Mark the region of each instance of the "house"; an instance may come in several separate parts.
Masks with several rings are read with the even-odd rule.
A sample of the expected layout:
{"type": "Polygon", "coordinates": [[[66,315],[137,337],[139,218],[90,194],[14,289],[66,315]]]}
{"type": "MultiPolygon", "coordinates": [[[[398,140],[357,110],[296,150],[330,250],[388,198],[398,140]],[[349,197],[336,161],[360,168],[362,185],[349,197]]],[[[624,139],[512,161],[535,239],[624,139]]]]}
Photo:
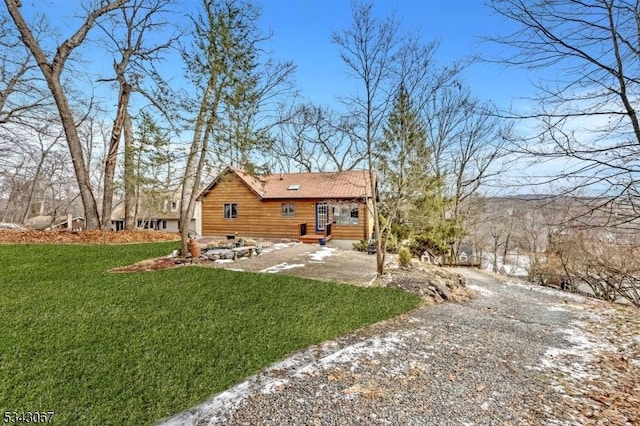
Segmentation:
{"type": "Polygon", "coordinates": [[[368,171],[358,170],[339,172],[299,173],[282,173],[263,176],[253,176],[241,170],[229,167],[220,173],[204,190],[199,197],[201,227],[200,234],[210,236],[238,235],[251,237],[299,239],[304,242],[317,242],[321,239],[354,240],[368,239],[373,233],[373,222],[371,210],[372,194],[368,171]]]}
{"type": "Polygon", "coordinates": [[[85,217],[73,217],[72,218],[70,214],[69,217],[53,225],[47,229],[58,230],[65,230],[80,231],[85,228],[85,217]],[[71,227],[68,226],[69,223],[71,223],[71,227]]]}
{"type": "MultiPolygon", "coordinates": [[[[154,191],[139,195],[136,211],[136,227],[140,229],[149,229],[170,232],[178,232],[180,224],[180,201],[181,193],[179,189],[174,191],[154,191]]],[[[111,215],[111,226],[112,230],[119,231],[124,229],[125,223],[125,205],[124,201],[120,201],[114,208],[111,215]]],[[[196,229],[196,218],[193,218],[190,227],[196,229]]]]}

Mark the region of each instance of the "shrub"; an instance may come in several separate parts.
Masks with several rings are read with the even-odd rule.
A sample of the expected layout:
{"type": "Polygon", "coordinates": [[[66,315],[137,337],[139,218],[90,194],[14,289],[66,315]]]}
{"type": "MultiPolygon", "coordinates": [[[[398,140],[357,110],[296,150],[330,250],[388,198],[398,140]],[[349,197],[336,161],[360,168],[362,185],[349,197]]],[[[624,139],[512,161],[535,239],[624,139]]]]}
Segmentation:
{"type": "Polygon", "coordinates": [[[386,242],[386,247],[385,245],[386,252],[393,253],[397,253],[399,246],[398,239],[395,234],[390,234],[386,242]]]}
{"type": "Polygon", "coordinates": [[[366,239],[365,241],[364,239],[357,242],[353,243],[353,249],[357,251],[366,252],[367,250],[368,243],[366,239]]]}
{"type": "Polygon", "coordinates": [[[399,262],[402,267],[408,267],[411,265],[411,261],[412,257],[410,250],[406,247],[401,247],[398,252],[398,256],[399,262]]]}
{"type": "Polygon", "coordinates": [[[409,225],[402,223],[403,224],[393,223],[391,227],[391,233],[397,237],[399,241],[405,240],[409,238],[411,234],[411,228],[409,225]]]}
{"type": "Polygon", "coordinates": [[[422,233],[414,236],[410,245],[411,252],[417,257],[421,257],[426,251],[436,256],[442,256],[447,254],[449,250],[449,245],[444,241],[431,235],[422,233]]]}

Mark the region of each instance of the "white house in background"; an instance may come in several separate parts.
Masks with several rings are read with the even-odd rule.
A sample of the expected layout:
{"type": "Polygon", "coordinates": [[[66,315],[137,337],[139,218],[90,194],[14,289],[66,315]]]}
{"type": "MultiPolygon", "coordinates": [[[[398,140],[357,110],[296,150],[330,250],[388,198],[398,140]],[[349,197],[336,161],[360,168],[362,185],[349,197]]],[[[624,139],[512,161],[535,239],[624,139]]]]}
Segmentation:
{"type": "MultiPolygon", "coordinates": [[[[179,189],[175,191],[170,191],[141,195],[138,201],[136,216],[136,227],[139,229],[149,229],[168,232],[178,232],[180,225],[180,202],[181,194],[179,189]]],[[[125,225],[125,206],[124,201],[119,201],[112,211],[111,218],[111,229],[115,231],[123,230],[125,225]]],[[[190,225],[191,230],[198,232],[200,220],[200,212],[199,203],[197,203],[190,225]]]]}

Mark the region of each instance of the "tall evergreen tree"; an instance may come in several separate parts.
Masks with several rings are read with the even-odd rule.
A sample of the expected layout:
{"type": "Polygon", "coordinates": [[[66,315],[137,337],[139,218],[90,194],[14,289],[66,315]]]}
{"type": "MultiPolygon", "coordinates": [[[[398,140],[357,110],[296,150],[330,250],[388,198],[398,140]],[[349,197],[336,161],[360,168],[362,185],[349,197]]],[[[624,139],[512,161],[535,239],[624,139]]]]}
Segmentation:
{"type": "Polygon", "coordinates": [[[396,224],[408,225],[414,234],[414,238],[418,246],[426,246],[432,253],[445,254],[449,246],[459,233],[459,229],[452,220],[448,219],[446,212],[451,206],[451,199],[445,196],[444,179],[431,167],[430,157],[432,153],[427,142],[425,125],[412,103],[405,85],[401,83],[396,93],[392,109],[383,130],[384,138],[378,146],[379,169],[383,186],[381,196],[381,212],[384,218],[381,232],[384,249],[392,228],[396,224]]]}
{"type": "Polygon", "coordinates": [[[133,200],[135,211],[132,217],[139,218],[138,206],[145,205],[149,211],[159,212],[163,210],[165,202],[169,202],[168,197],[172,189],[171,172],[171,167],[175,157],[170,148],[170,140],[166,131],[162,129],[151,115],[143,111],[139,117],[136,130],[134,135],[133,158],[132,170],[135,200],[133,200]]]}
{"type": "Polygon", "coordinates": [[[426,144],[426,136],[424,126],[413,107],[405,86],[402,82],[397,91],[392,109],[383,130],[384,137],[378,146],[379,170],[386,206],[387,223],[407,220],[411,201],[415,199],[430,185],[431,179],[428,163],[430,153],[426,144]]]}

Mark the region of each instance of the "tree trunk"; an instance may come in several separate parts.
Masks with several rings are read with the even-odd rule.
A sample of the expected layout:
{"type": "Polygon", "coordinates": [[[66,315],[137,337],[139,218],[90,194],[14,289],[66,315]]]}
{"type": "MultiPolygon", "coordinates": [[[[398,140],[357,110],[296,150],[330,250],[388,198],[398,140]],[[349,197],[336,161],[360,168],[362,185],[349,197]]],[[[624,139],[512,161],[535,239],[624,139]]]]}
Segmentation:
{"type": "Polygon", "coordinates": [[[376,251],[376,269],[378,277],[384,275],[384,267],[385,255],[384,250],[386,250],[385,244],[383,244],[379,217],[376,196],[375,172],[370,164],[368,172],[370,181],[369,185],[372,192],[372,210],[374,225],[374,231],[376,239],[377,250],[376,251]]]}
{"type": "Polygon", "coordinates": [[[31,205],[33,198],[36,186],[38,180],[41,172],[42,166],[46,157],[46,152],[42,153],[40,161],[38,163],[31,187],[29,193],[25,208],[21,219],[21,223],[24,224],[28,218],[31,209],[31,205]]]}
{"type": "Polygon", "coordinates": [[[214,82],[210,80],[206,89],[200,102],[200,107],[195,125],[194,133],[185,168],[184,175],[182,179],[182,188],[180,210],[181,255],[186,256],[188,252],[189,234],[190,223],[195,209],[196,192],[200,185],[200,179],[203,166],[204,168],[208,140],[215,120],[215,116],[220,100],[220,92],[216,93],[214,99],[210,106],[210,101],[214,87],[214,82]]]}
{"type": "Polygon", "coordinates": [[[118,149],[124,124],[131,91],[131,87],[127,82],[122,82],[120,92],[117,112],[112,129],[108,153],[105,161],[103,186],[104,190],[102,208],[102,229],[110,229],[110,220],[113,203],[113,199],[114,177],[116,165],[118,149]]]}
{"type": "MultiPolygon", "coordinates": [[[[206,124],[204,134],[199,145],[200,150],[199,155],[192,155],[193,147],[189,157],[192,165],[195,160],[198,156],[198,162],[195,168],[191,184],[188,184],[187,181],[187,173],[185,173],[185,179],[182,183],[187,183],[187,192],[185,194],[185,187],[183,186],[183,202],[184,204],[186,194],[188,194],[186,206],[181,206],[181,219],[180,223],[181,243],[181,252],[183,256],[188,252],[189,236],[191,220],[195,210],[195,204],[197,196],[197,192],[200,188],[202,171],[206,161],[206,155],[208,148],[208,141],[212,132],[215,119],[215,114],[210,114],[206,124]]],[[[216,96],[216,106],[219,98],[216,96]]],[[[195,151],[197,154],[197,145],[195,151]]]]}
{"type": "Polygon", "coordinates": [[[136,223],[136,183],[134,159],[135,153],[131,117],[126,110],[124,113],[124,143],[125,141],[124,164],[125,210],[125,229],[130,230],[135,229],[136,223]]]}
{"type": "Polygon", "coordinates": [[[73,116],[62,87],[57,79],[47,78],[47,81],[52,92],[57,105],[65,133],[75,173],[84,210],[86,229],[100,229],[100,223],[98,209],[96,201],[92,191],[81,142],[73,116]]]}
{"type": "Polygon", "coordinates": [[[16,192],[13,186],[12,187],[7,200],[2,217],[2,222],[7,222],[9,211],[15,200],[15,196],[16,192]]]}
{"type": "Polygon", "coordinates": [[[510,228],[506,235],[505,240],[503,254],[503,265],[506,265],[507,263],[507,259],[510,241],[511,233],[511,231],[510,228]]]}

